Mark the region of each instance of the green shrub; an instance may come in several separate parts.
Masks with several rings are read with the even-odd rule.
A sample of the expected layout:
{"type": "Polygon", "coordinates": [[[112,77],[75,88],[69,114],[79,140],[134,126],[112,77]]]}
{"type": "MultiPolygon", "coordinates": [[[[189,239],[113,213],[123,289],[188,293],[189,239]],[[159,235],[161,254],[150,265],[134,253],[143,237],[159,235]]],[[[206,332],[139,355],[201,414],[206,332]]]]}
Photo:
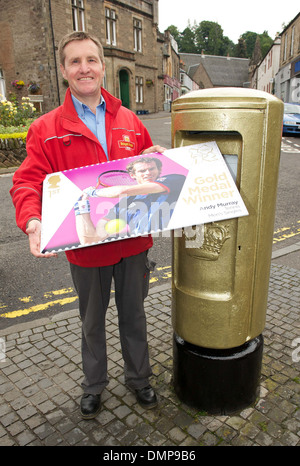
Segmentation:
{"type": "Polygon", "coordinates": [[[13,126],[18,127],[24,125],[27,121],[29,119],[34,117],[36,110],[34,106],[30,101],[29,97],[23,97],[21,104],[18,105],[16,102],[12,102],[5,99],[0,101],[0,125],[5,128],[13,126]]]}

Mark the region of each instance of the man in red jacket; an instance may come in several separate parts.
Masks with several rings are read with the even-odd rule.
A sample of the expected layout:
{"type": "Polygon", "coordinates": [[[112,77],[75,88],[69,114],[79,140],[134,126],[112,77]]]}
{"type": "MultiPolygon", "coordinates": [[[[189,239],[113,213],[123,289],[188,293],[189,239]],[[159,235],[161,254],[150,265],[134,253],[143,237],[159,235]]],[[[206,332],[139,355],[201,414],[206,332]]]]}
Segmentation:
{"type": "MultiPolygon", "coordinates": [[[[69,85],[63,105],[36,120],[29,129],[26,146],[28,155],[14,176],[11,194],[16,210],[17,225],[28,235],[31,253],[37,257],[54,257],[55,253],[42,254],[40,250],[42,187],[43,180],[48,173],[124,158],[143,153],[164,152],[164,148],[152,145],[151,139],[146,129],[134,113],[122,106],[120,101],[101,87],[105,69],[103,50],[99,40],[84,32],[74,32],[63,38],[59,47],[61,72],[69,85]]],[[[79,307],[82,324],[82,355],[84,378],[82,385],[84,391],[81,401],[81,414],[84,419],[95,418],[101,407],[101,393],[108,383],[105,329],[105,316],[109,301],[112,278],[115,283],[115,298],[118,311],[121,346],[124,362],[125,382],[129,389],[135,393],[138,402],[145,408],[151,408],[157,405],[156,395],[149,382],[151,372],[147,342],[146,321],[143,303],[148,291],[151,264],[146,254],[152,245],[152,238],[147,236],[118,241],[66,252],[75,288],[79,297],[79,307]]]]}

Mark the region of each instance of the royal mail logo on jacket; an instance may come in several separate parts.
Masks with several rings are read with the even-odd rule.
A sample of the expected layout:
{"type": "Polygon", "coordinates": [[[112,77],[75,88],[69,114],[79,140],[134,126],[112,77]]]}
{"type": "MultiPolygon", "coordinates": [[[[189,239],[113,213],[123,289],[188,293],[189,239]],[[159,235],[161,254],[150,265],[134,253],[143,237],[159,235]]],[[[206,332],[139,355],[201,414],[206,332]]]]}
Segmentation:
{"type": "Polygon", "coordinates": [[[122,138],[123,138],[122,140],[118,140],[118,145],[121,150],[122,148],[126,150],[133,150],[135,147],[135,143],[131,142],[130,137],[127,135],[123,135],[122,138]]]}

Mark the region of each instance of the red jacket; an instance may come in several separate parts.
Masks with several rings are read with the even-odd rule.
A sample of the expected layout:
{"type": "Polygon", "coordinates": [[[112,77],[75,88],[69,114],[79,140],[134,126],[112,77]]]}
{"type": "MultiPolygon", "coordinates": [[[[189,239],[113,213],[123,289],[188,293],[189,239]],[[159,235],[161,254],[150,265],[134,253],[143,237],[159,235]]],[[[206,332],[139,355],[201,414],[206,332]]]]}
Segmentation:
{"type": "MultiPolygon", "coordinates": [[[[27,221],[31,218],[41,218],[42,194],[42,184],[46,175],[50,173],[108,161],[99,141],[81,120],[78,116],[72,101],[70,90],[68,88],[63,105],[36,120],[29,129],[26,142],[27,156],[23,163],[15,173],[13,179],[13,186],[10,191],[16,210],[16,218],[17,224],[25,233],[27,221]]],[[[121,105],[121,101],[102,89],[102,94],[106,102],[106,129],[107,145],[109,160],[113,160],[130,157],[139,154],[148,147],[152,146],[152,142],[148,132],[142,123],[135,114],[121,105]]],[[[120,261],[122,257],[135,255],[148,249],[153,245],[151,235],[92,246],[66,252],[69,262],[80,266],[89,267],[111,265],[120,261]]]]}

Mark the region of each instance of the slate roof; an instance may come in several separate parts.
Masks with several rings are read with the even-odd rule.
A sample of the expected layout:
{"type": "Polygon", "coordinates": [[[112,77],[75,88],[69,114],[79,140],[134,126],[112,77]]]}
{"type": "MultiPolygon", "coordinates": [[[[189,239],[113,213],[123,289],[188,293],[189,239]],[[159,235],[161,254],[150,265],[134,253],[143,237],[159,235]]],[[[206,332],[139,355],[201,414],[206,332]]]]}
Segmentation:
{"type": "Polygon", "coordinates": [[[214,87],[243,87],[243,84],[249,81],[249,67],[250,59],[230,57],[207,55],[180,53],[180,59],[184,64],[184,68],[187,73],[192,79],[200,63],[203,65],[214,87]]]}

